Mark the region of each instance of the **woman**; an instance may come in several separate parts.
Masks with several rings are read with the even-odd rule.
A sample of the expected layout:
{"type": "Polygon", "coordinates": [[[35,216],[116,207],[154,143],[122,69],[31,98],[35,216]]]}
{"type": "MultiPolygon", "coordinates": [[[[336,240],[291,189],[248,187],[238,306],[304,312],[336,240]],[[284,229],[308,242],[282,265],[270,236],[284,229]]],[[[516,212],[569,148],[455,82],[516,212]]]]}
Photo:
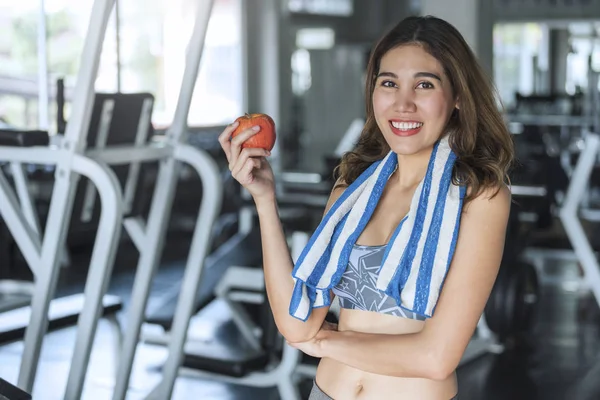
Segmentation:
{"type": "Polygon", "coordinates": [[[321,358],[310,399],[395,399],[446,400],[456,398],[458,392],[455,371],[475,329],[494,284],[501,260],[510,205],[510,192],[504,181],[513,156],[512,142],[497,106],[492,86],[459,32],[447,22],[433,17],[410,17],[397,24],[375,47],[368,66],[366,88],[367,123],[354,150],[344,156],[336,171],[337,180],[326,209],[326,216],[298,262],[293,266],[277,211],[273,175],[266,158],[270,153],[261,149],[240,149],[242,143],[257,132],[251,129],[230,140],[235,125],[228,126],[219,138],[234,177],[252,194],[260,220],[267,294],[278,328],[289,344],[312,356],[321,358]],[[332,296],[340,298],[341,310],[337,327],[324,322],[332,296]]]}

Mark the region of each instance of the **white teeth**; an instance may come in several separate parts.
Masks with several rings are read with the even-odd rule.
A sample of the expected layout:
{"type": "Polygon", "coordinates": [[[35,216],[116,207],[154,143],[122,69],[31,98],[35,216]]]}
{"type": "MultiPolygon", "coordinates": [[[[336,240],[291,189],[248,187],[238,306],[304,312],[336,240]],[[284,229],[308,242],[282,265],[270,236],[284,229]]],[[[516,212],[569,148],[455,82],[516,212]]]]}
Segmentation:
{"type": "Polygon", "coordinates": [[[409,123],[405,122],[394,122],[396,121],[392,122],[392,126],[397,129],[403,130],[407,130],[414,129],[421,127],[424,123],[412,122],[409,123]]]}

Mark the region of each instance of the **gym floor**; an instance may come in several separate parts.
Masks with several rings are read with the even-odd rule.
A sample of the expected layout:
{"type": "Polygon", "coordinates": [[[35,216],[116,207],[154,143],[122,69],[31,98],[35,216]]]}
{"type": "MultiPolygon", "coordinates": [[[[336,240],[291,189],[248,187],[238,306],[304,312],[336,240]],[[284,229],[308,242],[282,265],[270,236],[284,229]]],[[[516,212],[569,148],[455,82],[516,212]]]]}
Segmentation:
{"type": "MultiPolygon", "coordinates": [[[[458,369],[460,400],[539,399],[549,400],[560,399],[592,400],[600,398],[600,321],[600,313],[592,295],[578,289],[576,264],[548,263],[545,276],[550,283],[544,284],[540,305],[531,346],[527,349],[501,355],[486,355],[458,369]]],[[[62,400],[76,331],[74,327],[47,334],[33,397],[37,400],[62,400]]],[[[114,372],[114,333],[106,320],[101,320],[91,360],[83,400],[110,399],[114,372]]],[[[181,376],[177,381],[173,400],[195,398],[206,400],[262,399],[278,399],[276,390],[241,387],[181,376]]],[[[160,367],[166,356],[164,348],[144,344],[139,347],[132,376],[129,400],[142,399],[160,379],[160,367]]],[[[149,305],[151,309],[166,289],[180,281],[182,274],[182,256],[186,249],[186,241],[181,238],[170,238],[165,256],[160,267],[149,305]]],[[[117,256],[114,276],[109,292],[122,297],[126,308],[137,262],[137,253],[126,245],[117,256]]],[[[192,321],[198,332],[202,332],[202,339],[216,345],[223,337],[223,312],[215,302],[192,321]],[[218,327],[220,334],[214,334],[218,327]]],[[[60,296],[82,291],[85,274],[84,266],[90,256],[86,250],[73,255],[73,264],[61,278],[60,296]]],[[[19,362],[23,347],[22,341],[0,347],[0,376],[12,382],[16,382],[19,362]]],[[[308,380],[301,388],[306,397],[311,386],[308,380]]]]}

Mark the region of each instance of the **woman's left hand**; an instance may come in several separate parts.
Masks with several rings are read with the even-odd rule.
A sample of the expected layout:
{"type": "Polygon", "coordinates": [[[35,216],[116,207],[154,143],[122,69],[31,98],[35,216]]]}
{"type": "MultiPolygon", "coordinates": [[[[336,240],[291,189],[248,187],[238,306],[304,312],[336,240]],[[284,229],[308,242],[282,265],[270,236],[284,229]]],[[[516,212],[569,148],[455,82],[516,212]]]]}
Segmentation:
{"type": "Polygon", "coordinates": [[[337,325],[326,321],[325,320],[320,329],[314,337],[308,341],[292,343],[286,342],[291,346],[297,349],[310,356],[317,358],[323,358],[322,341],[330,331],[337,331],[337,325]]]}

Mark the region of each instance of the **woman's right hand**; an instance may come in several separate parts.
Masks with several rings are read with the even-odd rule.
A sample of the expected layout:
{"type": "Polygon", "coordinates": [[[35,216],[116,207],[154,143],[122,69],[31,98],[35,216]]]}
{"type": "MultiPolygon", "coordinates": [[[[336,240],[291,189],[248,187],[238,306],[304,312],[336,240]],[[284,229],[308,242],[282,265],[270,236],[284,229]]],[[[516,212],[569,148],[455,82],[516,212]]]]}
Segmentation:
{"type": "Polygon", "coordinates": [[[233,177],[251,194],[255,201],[266,198],[272,199],[275,195],[275,185],[273,172],[270,165],[266,159],[270,152],[261,148],[241,148],[242,144],[251,137],[259,132],[260,128],[259,125],[243,131],[235,137],[231,138],[232,134],[239,124],[237,121],[232,124],[227,126],[220,135],[218,140],[222,147],[229,163],[229,169],[233,177]]]}

